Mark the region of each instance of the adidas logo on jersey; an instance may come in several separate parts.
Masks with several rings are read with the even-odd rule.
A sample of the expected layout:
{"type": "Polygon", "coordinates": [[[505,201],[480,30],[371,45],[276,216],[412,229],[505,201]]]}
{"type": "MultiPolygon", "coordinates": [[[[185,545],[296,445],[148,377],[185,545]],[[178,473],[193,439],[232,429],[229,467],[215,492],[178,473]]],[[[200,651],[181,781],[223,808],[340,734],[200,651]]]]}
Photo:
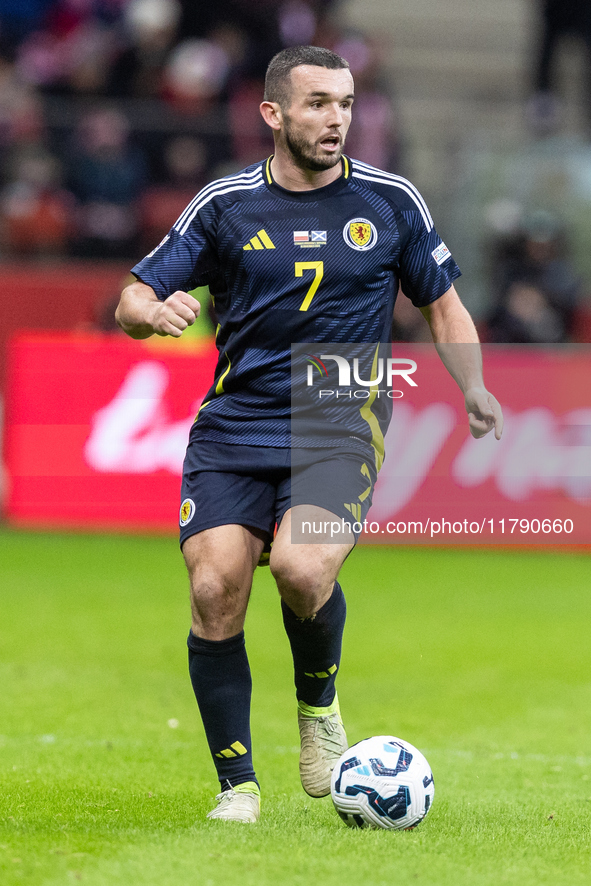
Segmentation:
{"type": "Polygon", "coordinates": [[[243,246],[243,250],[252,250],[275,249],[275,246],[264,229],[260,229],[255,236],[250,239],[249,243],[243,246]]]}

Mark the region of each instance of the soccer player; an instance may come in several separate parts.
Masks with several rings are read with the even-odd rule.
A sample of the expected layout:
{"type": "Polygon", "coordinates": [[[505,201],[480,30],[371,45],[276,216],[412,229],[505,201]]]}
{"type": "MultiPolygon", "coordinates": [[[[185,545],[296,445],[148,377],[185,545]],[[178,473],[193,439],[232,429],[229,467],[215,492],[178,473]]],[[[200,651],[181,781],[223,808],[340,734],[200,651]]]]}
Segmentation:
{"type": "Polygon", "coordinates": [[[301,744],[300,775],[304,789],[314,798],[329,794],[331,769],[347,745],[335,687],[345,618],[345,601],[338,579],[339,570],[357,540],[352,529],[336,543],[293,544],[291,530],[304,504],[328,520],[365,516],[382,456],[386,416],[375,417],[380,405],[371,395],[357,411],[358,431],[342,438],[342,447],[299,466],[308,498],[291,506],[290,343],[389,343],[393,307],[399,287],[425,315],[442,359],[462,390],[473,436],[502,432],[502,414],[496,399],[484,388],[477,333],[452,284],[460,272],[435,230],[423,198],[410,182],[351,159],[343,153],[355,93],[348,62],[322,47],[294,47],[281,51],[269,64],[261,113],[275,137],[273,156],[205,187],[191,202],[159,246],[132,269],[137,280],[123,291],[116,315],[120,327],[138,340],[154,334],[179,337],[197,318],[200,307],[188,291],[207,284],[215,301],[219,358],[214,380],[191,431],[183,472],[180,540],[191,583],[192,625],[188,640],[190,676],[221,787],[210,818],[251,823],[259,818],[260,790],[253,765],[250,726],[251,680],[243,630],[254,570],[265,553],[279,590],[285,628],[292,649],[301,744]]]}

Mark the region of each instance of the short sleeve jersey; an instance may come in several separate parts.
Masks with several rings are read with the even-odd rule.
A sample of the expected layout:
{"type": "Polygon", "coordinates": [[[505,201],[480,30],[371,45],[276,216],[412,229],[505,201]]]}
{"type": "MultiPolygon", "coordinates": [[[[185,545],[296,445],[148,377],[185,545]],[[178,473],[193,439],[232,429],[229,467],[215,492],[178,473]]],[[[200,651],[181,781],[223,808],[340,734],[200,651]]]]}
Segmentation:
{"type": "Polygon", "coordinates": [[[213,383],[205,398],[192,431],[192,439],[261,446],[290,447],[290,360],[292,343],[377,343],[390,341],[393,309],[399,286],[418,308],[429,304],[445,293],[461,272],[436,231],[423,197],[408,180],[343,156],[341,176],[325,187],[306,191],[285,190],[272,178],[270,158],[206,186],[190,203],[158,247],[131,269],[136,277],[152,287],[162,301],[174,292],[207,285],[212,295],[218,322],[216,342],[220,354],[213,383]]]}

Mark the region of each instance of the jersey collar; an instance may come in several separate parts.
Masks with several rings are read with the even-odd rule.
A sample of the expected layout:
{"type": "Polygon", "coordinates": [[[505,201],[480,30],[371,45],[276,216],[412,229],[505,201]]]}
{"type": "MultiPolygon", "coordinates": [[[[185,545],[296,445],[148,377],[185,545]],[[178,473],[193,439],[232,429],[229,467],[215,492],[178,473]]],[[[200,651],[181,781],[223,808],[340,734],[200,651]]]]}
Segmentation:
{"type": "Polygon", "coordinates": [[[272,175],[271,168],[272,155],[263,162],[263,173],[265,184],[270,191],[285,199],[300,202],[308,202],[317,200],[321,197],[330,196],[338,191],[346,185],[351,175],[351,161],[344,153],[342,156],[342,172],[340,176],[328,185],[310,190],[302,191],[298,191],[286,189],[276,183],[272,175]]]}

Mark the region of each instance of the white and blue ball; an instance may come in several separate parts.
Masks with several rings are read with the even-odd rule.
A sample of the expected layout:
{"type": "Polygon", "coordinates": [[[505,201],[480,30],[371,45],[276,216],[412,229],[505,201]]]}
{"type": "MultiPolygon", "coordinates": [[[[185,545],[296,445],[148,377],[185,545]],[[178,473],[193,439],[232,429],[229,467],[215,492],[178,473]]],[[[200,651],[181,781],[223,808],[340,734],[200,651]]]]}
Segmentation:
{"type": "Polygon", "coordinates": [[[408,742],[392,736],[374,736],[352,746],[340,757],[333,770],[331,782],[331,794],[336,810],[349,827],[399,829],[412,829],[420,823],[431,807],[434,795],[433,775],[429,764],[421,752],[408,742]]]}

